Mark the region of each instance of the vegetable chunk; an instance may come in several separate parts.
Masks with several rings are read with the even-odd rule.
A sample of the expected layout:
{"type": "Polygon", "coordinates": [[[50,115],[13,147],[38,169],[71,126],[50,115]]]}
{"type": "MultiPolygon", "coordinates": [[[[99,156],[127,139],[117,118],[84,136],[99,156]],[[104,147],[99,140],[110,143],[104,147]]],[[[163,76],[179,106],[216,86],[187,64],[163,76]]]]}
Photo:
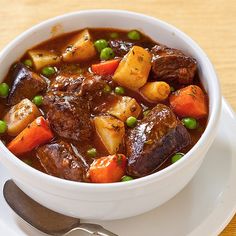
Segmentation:
{"type": "Polygon", "coordinates": [[[133,46],[126,56],[122,59],[112,79],[120,85],[128,88],[132,90],[136,90],[142,87],[147,81],[148,77],[151,67],[151,57],[150,53],[143,48],[138,46],[133,46]]]}
{"type": "Polygon", "coordinates": [[[18,155],[28,152],[32,150],[36,147],[43,144],[48,142],[53,138],[53,134],[50,129],[47,121],[41,116],[37,118],[29,125],[14,139],[9,143],[7,147],[13,154],[18,155]]]}
{"type": "Polygon", "coordinates": [[[96,55],[96,50],[95,48],[88,30],[86,30],[88,29],[84,30],[74,37],[72,40],[67,46],[62,55],[65,62],[85,61],[90,59],[96,55]]]}
{"type": "Polygon", "coordinates": [[[89,170],[89,175],[91,182],[96,183],[110,183],[117,182],[121,180],[122,176],[124,176],[127,163],[127,161],[126,157],[122,154],[116,154],[118,155],[113,155],[99,158],[92,163],[89,170]]]}
{"type": "Polygon", "coordinates": [[[121,59],[113,59],[115,60],[111,60],[104,62],[102,62],[98,64],[93,64],[92,66],[92,70],[95,74],[100,75],[113,75],[119,64],[120,60],[121,59]]]}
{"type": "Polygon", "coordinates": [[[147,100],[150,102],[154,102],[152,103],[159,102],[165,100],[169,96],[170,92],[170,86],[165,82],[159,81],[157,82],[149,82],[144,85],[140,90],[141,95],[147,100]]]}
{"type": "Polygon", "coordinates": [[[55,53],[51,51],[43,50],[30,50],[29,49],[28,54],[33,62],[34,66],[36,70],[39,70],[44,67],[50,65],[55,65],[59,63],[60,63],[61,59],[61,56],[60,56],[55,53]]]}
{"type": "Polygon", "coordinates": [[[94,118],[94,123],[97,135],[101,140],[103,144],[107,150],[109,154],[115,154],[119,149],[123,141],[124,136],[125,132],[124,123],[121,121],[111,116],[99,116],[94,118]]]}
{"type": "Polygon", "coordinates": [[[201,88],[195,85],[191,85],[178,90],[170,96],[170,103],[173,110],[178,116],[183,117],[191,117],[197,119],[207,116],[208,112],[207,104],[207,100],[206,97],[201,88]]]}
{"type": "Polygon", "coordinates": [[[8,131],[7,131],[9,135],[14,136],[18,135],[22,130],[26,128],[28,124],[29,124],[39,116],[41,115],[41,113],[38,109],[36,105],[32,103],[29,99],[23,99],[21,102],[13,106],[8,112],[5,116],[4,119],[6,122],[8,127],[8,131]]]}
{"type": "Polygon", "coordinates": [[[107,112],[112,115],[123,121],[126,121],[127,118],[131,116],[133,116],[137,118],[141,112],[142,109],[135,99],[127,96],[122,96],[112,107],[111,106],[107,112]]]}

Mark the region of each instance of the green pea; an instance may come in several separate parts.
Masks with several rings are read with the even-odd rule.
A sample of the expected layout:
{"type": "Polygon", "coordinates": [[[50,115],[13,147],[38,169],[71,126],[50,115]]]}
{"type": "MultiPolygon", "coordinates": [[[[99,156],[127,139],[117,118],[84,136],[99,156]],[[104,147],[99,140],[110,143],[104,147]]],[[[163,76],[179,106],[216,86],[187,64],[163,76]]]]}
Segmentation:
{"type": "Polygon", "coordinates": [[[129,176],[126,175],[121,178],[121,182],[125,182],[128,181],[133,180],[133,178],[129,176]]]}
{"type": "Polygon", "coordinates": [[[150,110],[145,110],[143,113],[143,115],[144,117],[148,115],[150,112],[150,110]]]}
{"type": "Polygon", "coordinates": [[[34,97],[32,101],[35,105],[39,106],[42,105],[43,99],[44,98],[40,95],[38,95],[34,97]]]}
{"type": "Polygon", "coordinates": [[[7,83],[0,83],[0,96],[3,97],[7,97],[10,89],[7,83]]]}
{"type": "Polygon", "coordinates": [[[196,129],[198,127],[198,123],[196,119],[187,117],[188,118],[183,118],[182,121],[183,125],[188,129],[196,129]]]}
{"type": "Polygon", "coordinates": [[[126,123],[127,126],[132,128],[136,126],[137,122],[137,119],[135,117],[131,116],[127,118],[126,123]]]}
{"type": "Polygon", "coordinates": [[[32,165],[32,161],[28,159],[23,159],[23,162],[30,166],[32,165]]]}
{"type": "Polygon", "coordinates": [[[118,38],[119,36],[120,35],[116,32],[112,32],[110,35],[111,38],[114,39],[118,38]]]}
{"type": "Polygon", "coordinates": [[[171,93],[172,92],[176,91],[175,90],[175,89],[172,85],[170,88],[171,93]]]}
{"type": "Polygon", "coordinates": [[[7,125],[5,121],[1,120],[0,121],[0,134],[4,134],[5,133],[7,129],[7,125]]]}
{"type": "Polygon", "coordinates": [[[104,39],[100,39],[96,41],[95,40],[94,45],[98,52],[101,52],[102,50],[103,49],[107,47],[108,47],[108,42],[104,39]]]}
{"type": "Polygon", "coordinates": [[[134,40],[139,40],[141,37],[140,33],[136,30],[131,30],[133,31],[129,31],[127,35],[129,39],[134,40]]]}
{"type": "Polygon", "coordinates": [[[42,72],[43,75],[47,77],[49,77],[56,73],[56,71],[54,67],[48,66],[46,67],[44,67],[41,72],[42,72]]]}
{"type": "Polygon", "coordinates": [[[106,84],[103,89],[103,92],[106,93],[110,93],[112,89],[111,88],[108,84],[106,84]]]}
{"type": "Polygon", "coordinates": [[[117,95],[124,95],[125,93],[125,89],[122,87],[119,86],[114,88],[116,89],[114,90],[117,95]]]}
{"type": "Polygon", "coordinates": [[[103,60],[107,60],[111,59],[115,57],[115,55],[112,49],[113,48],[107,47],[103,49],[102,48],[100,55],[100,59],[103,60]]]}
{"type": "Polygon", "coordinates": [[[33,65],[33,63],[31,59],[27,59],[23,62],[24,64],[24,65],[28,67],[32,67],[33,65]]]}
{"type": "Polygon", "coordinates": [[[176,153],[175,155],[171,157],[171,159],[172,165],[174,163],[183,157],[185,155],[182,153],[176,153]]]}
{"type": "Polygon", "coordinates": [[[88,149],[87,152],[87,156],[91,157],[92,158],[96,157],[97,155],[97,150],[94,148],[90,148],[92,149],[88,149]]]}

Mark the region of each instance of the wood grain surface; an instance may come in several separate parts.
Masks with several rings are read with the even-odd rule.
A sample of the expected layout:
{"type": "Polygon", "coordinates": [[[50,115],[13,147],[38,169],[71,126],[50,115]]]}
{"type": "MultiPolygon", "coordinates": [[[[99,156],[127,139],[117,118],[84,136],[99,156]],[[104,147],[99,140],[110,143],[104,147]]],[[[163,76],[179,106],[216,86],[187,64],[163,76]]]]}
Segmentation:
{"type": "MultiPolygon", "coordinates": [[[[49,0],[45,1],[35,0],[0,0],[0,49],[22,32],[35,24],[52,17],[70,12],[86,9],[96,9],[100,8],[107,9],[124,9],[138,12],[153,16],[168,22],[174,25],[189,35],[203,48],[210,58],[214,65],[220,80],[222,88],[222,93],[235,110],[236,110],[236,15],[236,0],[141,0],[131,0],[127,1],[115,0],[49,0]]],[[[220,236],[236,236],[236,215],[220,236]]]]}

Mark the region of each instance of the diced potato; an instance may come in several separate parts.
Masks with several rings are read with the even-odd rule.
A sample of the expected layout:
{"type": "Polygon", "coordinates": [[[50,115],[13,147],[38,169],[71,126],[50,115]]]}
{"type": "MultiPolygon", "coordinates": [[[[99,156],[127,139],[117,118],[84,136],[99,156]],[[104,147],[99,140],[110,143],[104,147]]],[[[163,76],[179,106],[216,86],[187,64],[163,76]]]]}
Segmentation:
{"type": "Polygon", "coordinates": [[[112,105],[107,112],[112,115],[123,121],[126,121],[127,118],[131,116],[133,116],[137,118],[141,112],[141,107],[134,98],[133,98],[126,96],[122,96],[116,103],[112,105]]]}
{"type": "Polygon", "coordinates": [[[45,50],[29,50],[28,53],[29,57],[32,59],[34,66],[36,70],[39,70],[44,67],[50,65],[54,65],[58,64],[61,60],[61,56],[60,56],[53,52],[45,50]]]}
{"type": "Polygon", "coordinates": [[[7,131],[9,135],[14,136],[18,135],[20,132],[26,128],[28,124],[29,124],[39,116],[41,116],[41,113],[35,104],[33,104],[28,98],[24,99],[19,103],[13,106],[8,112],[5,116],[4,119],[6,122],[8,127],[8,131],[7,131]]]}
{"type": "Polygon", "coordinates": [[[87,29],[85,30],[84,30],[74,37],[72,41],[67,45],[63,52],[63,60],[66,62],[85,61],[90,59],[96,55],[96,50],[93,43],[91,39],[91,37],[87,29]]]}
{"type": "Polygon", "coordinates": [[[168,83],[161,81],[157,81],[159,82],[149,82],[144,85],[140,90],[141,95],[147,100],[150,102],[159,102],[165,100],[169,96],[170,92],[170,87],[168,83]]]}
{"type": "Polygon", "coordinates": [[[115,72],[113,76],[113,80],[117,82],[120,85],[128,88],[132,90],[136,90],[142,87],[147,81],[148,77],[151,67],[151,57],[150,53],[143,48],[138,46],[133,46],[126,56],[123,58],[115,72]]]}
{"type": "Polygon", "coordinates": [[[111,116],[99,116],[94,118],[94,123],[96,131],[97,134],[107,150],[109,154],[115,154],[119,149],[121,144],[122,144],[125,133],[125,129],[124,124],[123,122],[111,116]]]}

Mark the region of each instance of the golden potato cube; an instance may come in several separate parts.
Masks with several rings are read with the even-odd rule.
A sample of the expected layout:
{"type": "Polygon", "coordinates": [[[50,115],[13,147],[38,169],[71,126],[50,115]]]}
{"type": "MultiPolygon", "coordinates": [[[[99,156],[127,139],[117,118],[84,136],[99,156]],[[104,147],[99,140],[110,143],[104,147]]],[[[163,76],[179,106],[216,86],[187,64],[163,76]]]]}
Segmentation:
{"type": "Polygon", "coordinates": [[[150,102],[159,102],[164,100],[167,99],[170,93],[170,87],[168,83],[161,81],[157,81],[159,82],[149,82],[144,85],[140,90],[140,92],[143,97],[150,102]]]}
{"type": "Polygon", "coordinates": [[[99,116],[94,118],[94,123],[96,132],[101,141],[107,150],[109,154],[116,154],[123,142],[123,139],[125,134],[125,130],[124,123],[121,121],[111,116],[99,116]]]}
{"type": "Polygon", "coordinates": [[[58,64],[61,60],[61,56],[60,56],[53,52],[45,50],[29,50],[28,53],[29,57],[32,59],[33,63],[34,66],[36,70],[39,70],[44,67],[50,65],[50,66],[58,64]]]}
{"type": "Polygon", "coordinates": [[[96,50],[93,43],[90,35],[88,29],[84,30],[74,37],[72,41],[70,42],[69,43],[64,50],[62,55],[65,62],[85,61],[90,59],[96,55],[96,50]]]}
{"type": "Polygon", "coordinates": [[[28,124],[29,124],[33,121],[38,117],[41,116],[41,113],[35,104],[30,101],[28,98],[24,99],[19,103],[13,106],[8,112],[5,116],[4,119],[6,121],[8,129],[7,131],[9,135],[14,136],[18,135],[20,132],[26,128],[28,124]]]}
{"type": "Polygon", "coordinates": [[[127,96],[122,96],[118,101],[109,108],[107,112],[112,115],[123,121],[126,121],[127,118],[131,116],[133,116],[137,118],[141,112],[142,109],[135,99],[127,96]]]}
{"type": "Polygon", "coordinates": [[[151,57],[150,53],[143,48],[138,46],[133,46],[131,49],[121,61],[113,76],[113,80],[119,84],[120,85],[128,88],[132,90],[136,90],[142,87],[147,81],[148,77],[151,67],[151,57]]]}

